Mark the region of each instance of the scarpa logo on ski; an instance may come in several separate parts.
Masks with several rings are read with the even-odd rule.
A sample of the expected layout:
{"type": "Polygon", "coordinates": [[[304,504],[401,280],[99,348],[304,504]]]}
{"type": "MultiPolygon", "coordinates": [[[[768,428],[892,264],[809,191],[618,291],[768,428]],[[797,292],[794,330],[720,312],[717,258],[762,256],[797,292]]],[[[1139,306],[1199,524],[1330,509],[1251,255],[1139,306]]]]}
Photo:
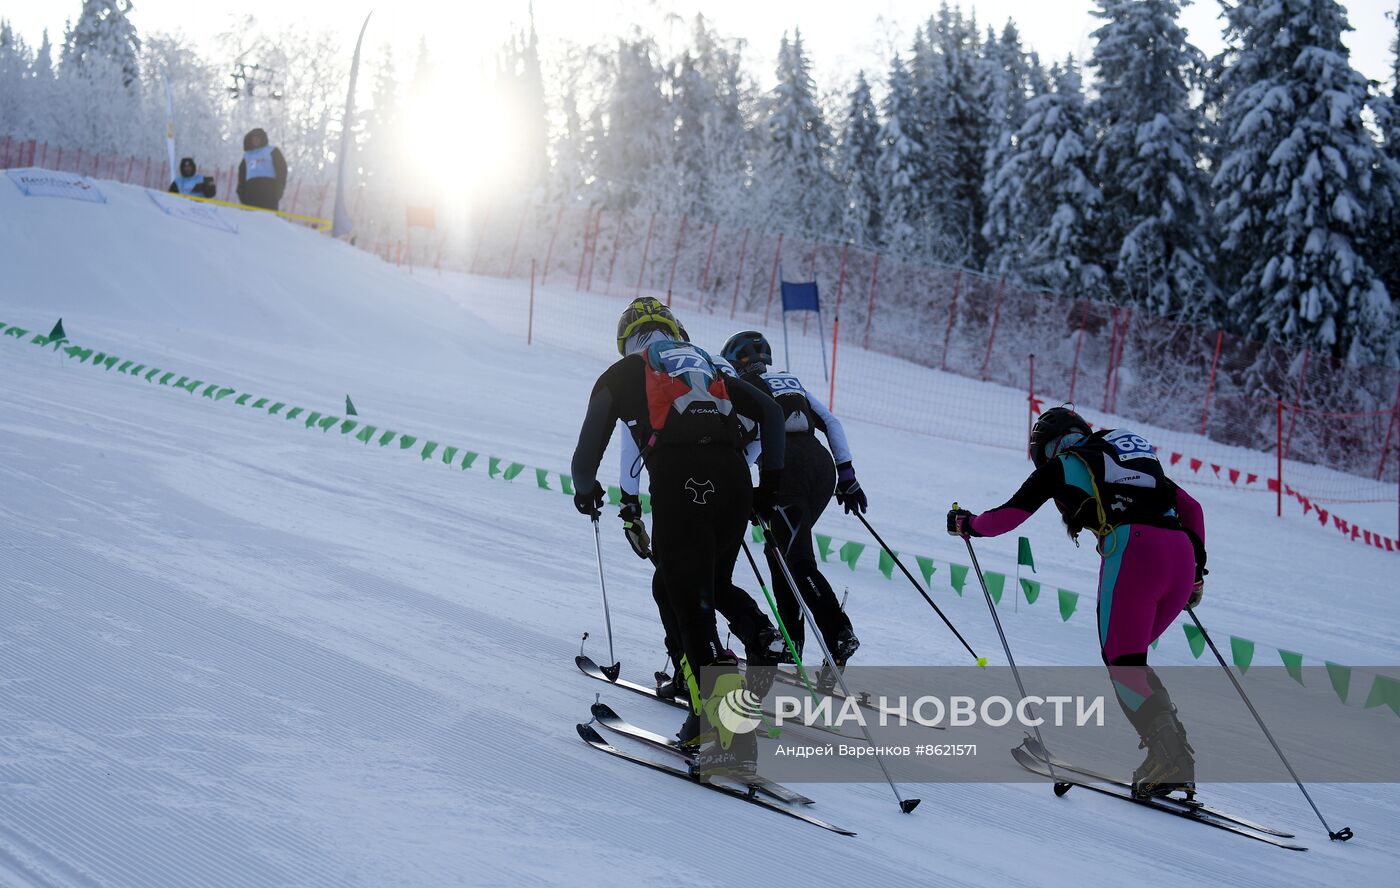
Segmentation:
{"type": "Polygon", "coordinates": [[[717,716],[722,725],[733,734],[742,734],[754,731],[760,723],[762,714],[760,698],[747,688],[738,688],[728,693],[721,699],[717,708],[717,716]]]}
{"type": "Polygon", "coordinates": [[[684,486],[690,493],[694,502],[700,505],[705,505],[708,496],[714,492],[714,485],[712,481],[708,479],[702,482],[697,482],[694,478],[689,478],[684,486]]]}

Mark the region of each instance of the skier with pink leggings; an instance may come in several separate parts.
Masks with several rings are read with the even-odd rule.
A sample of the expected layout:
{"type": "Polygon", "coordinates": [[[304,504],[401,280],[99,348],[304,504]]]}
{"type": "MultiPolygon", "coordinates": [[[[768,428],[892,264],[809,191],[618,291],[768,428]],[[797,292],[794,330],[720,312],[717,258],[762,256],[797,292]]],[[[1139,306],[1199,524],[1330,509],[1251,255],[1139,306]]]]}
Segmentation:
{"type": "Polygon", "coordinates": [[[1102,655],[1120,705],[1149,753],[1133,776],[1134,792],[1142,796],[1163,795],[1180,790],[1192,798],[1195,789],[1193,752],[1166,688],[1147,663],[1148,648],[1184,609],[1199,604],[1205,573],[1204,519],[1200,505],[1166,476],[1152,446],[1138,434],[1122,429],[1093,431],[1086,421],[1067,406],[1047,409],[1036,421],[1030,436],[1030,455],[1036,468],[1008,503],[979,515],[957,508],[948,513],[948,533],[974,537],[997,536],[1014,530],[1047,501],[1053,499],[1073,540],[1083,530],[1094,532],[1102,560],[1098,597],[1098,629],[1102,655]]]}

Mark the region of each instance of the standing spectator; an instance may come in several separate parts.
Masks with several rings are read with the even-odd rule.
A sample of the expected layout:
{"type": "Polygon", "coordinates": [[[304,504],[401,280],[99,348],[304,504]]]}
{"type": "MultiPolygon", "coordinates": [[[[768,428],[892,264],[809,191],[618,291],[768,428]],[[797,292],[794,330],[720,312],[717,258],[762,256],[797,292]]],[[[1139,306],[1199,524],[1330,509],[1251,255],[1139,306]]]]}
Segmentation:
{"type": "Polygon", "coordinates": [[[216,188],[212,177],[196,175],[196,165],[194,159],[190,157],[181,158],[179,166],[179,173],[172,181],[168,189],[169,193],[198,196],[210,199],[215,198],[216,188]]]}
{"type": "Polygon", "coordinates": [[[241,204],[276,211],[285,190],[288,174],[287,165],[280,149],[270,146],[268,136],[262,128],[255,128],[248,132],[244,139],[244,158],[239,167],[237,193],[241,204]]]}

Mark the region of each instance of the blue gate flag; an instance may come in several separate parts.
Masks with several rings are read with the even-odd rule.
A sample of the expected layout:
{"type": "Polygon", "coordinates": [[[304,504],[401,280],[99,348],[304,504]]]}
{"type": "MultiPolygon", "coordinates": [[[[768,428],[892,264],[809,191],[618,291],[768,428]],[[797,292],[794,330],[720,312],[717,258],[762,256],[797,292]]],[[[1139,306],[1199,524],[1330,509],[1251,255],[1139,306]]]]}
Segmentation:
{"type": "Polygon", "coordinates": [[[818,291],[818,286],[815,281],[798,283],[783,281],[781,285],[782,305],[784,311],[820,311],[818,291]]]}

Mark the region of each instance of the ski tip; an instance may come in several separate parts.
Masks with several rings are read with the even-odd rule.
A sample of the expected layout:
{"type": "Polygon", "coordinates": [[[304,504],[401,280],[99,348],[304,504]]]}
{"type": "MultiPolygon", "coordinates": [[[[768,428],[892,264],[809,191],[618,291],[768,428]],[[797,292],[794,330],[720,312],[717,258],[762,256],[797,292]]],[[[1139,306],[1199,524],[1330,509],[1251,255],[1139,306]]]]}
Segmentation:
{"type": "Polygon", "coordinates": [[[609,666],[601,667],[600,671],[607,677],[609,681],[616,682],[620,674],[620,662],[616,662],[609,666]]]}
{"type": "Polygon", "coordinates": [[[901,800],[899,804],[902,813],[908,814],[915,810],[921,802],[920,798],[909,799],[901,800]]]}
{"type": "Polygon", "coordinates": [[[576,728],[579,735],[584,741],[593,744],[605,744],[606,742],[602,736],[589,724],[577,724],[576,728]]]}
{"type": "Polygon", "coordinates": [[[976,662],[978,666],[983,668],[987,667],[988,663],[988,658],[984,656],[976,658],[976,662]]]}
{"type": "Polygon", "coordinates": [[[575,657],[576,666],[582,670],[587,671],[595,671],[599,668],[595,662],[588,656],[584,654],[580,654],[575,657]]]}
{"type": "Polygon", "coordinates": [[[1066,782],[1056,782],[1053,787],[1053,791],[1057,797],[1062,797],[1072,788],[1073,784],[1066,782]]]}
{"type": "Polygon", "coordinates": [[[591,705],[591,712],[594,717],[599,719],[610,718],[618,718],[617,713],[610,706],[599,701],[591,705]]]}

